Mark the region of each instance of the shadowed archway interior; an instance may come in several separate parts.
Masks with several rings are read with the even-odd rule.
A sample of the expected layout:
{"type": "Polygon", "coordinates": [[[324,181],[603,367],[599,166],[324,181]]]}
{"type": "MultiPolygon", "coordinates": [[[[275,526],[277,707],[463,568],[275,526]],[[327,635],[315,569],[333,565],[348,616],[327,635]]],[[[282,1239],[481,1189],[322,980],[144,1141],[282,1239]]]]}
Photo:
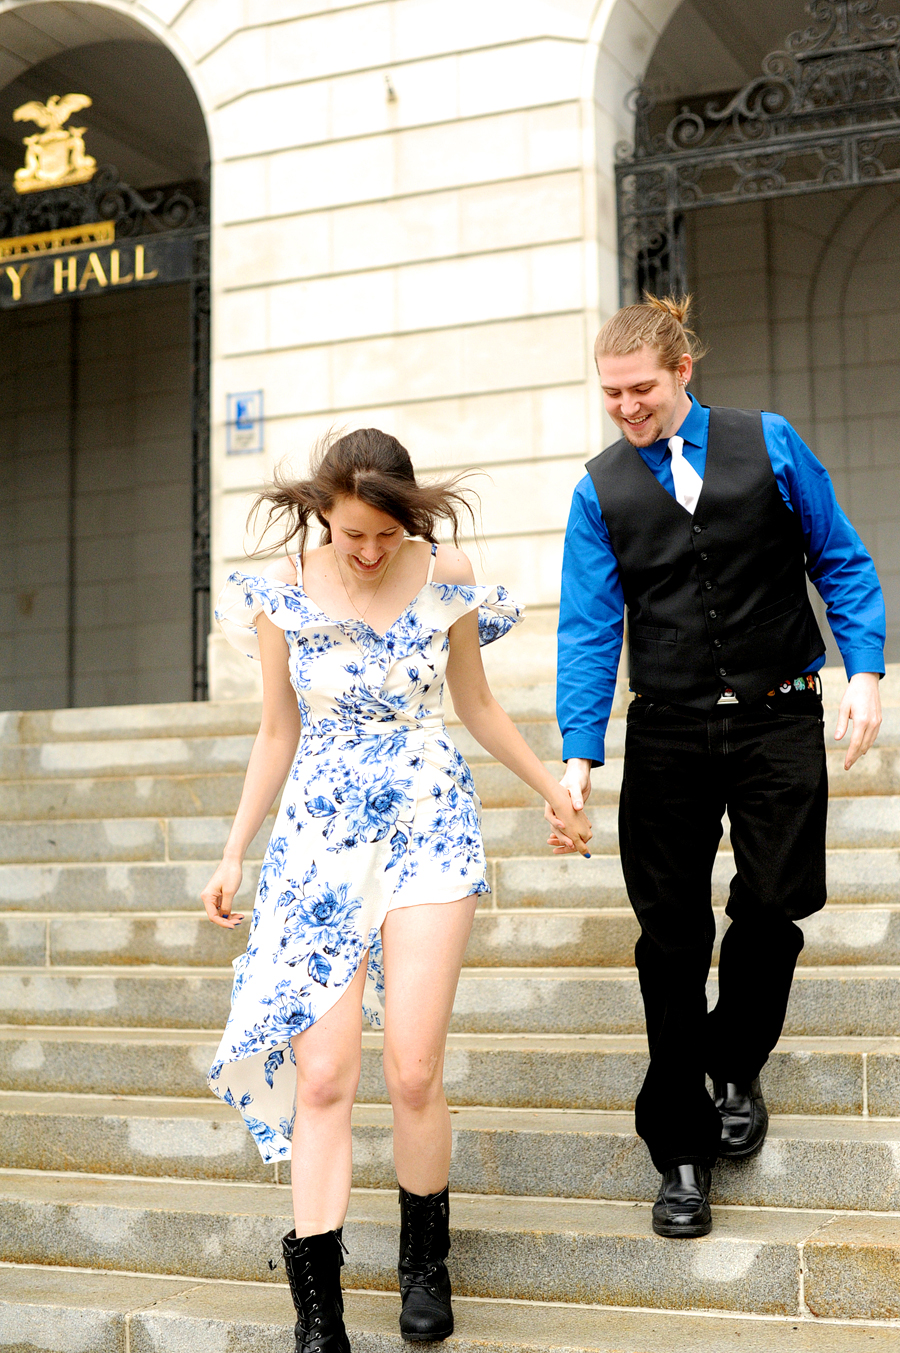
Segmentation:
{"type": "MultiPolygon", "coordinates": [[[[0,708],[39,708],[191,699],[195,691],[192,574],[195,533],[192,283],[57,296],[46,303],[0,309],[0,483],[0,708]]],[[[86,127],[86,151],[147,197],[176,184],[205,199],[209,153],[204,118],[191,84],[174,55],[136,21],[102,5],[43,2],[0,13],[0,185],[10,185],[24,157],[22,138],[38,129],[12,120],[13,109],[32,100],[44,103],[52,94],[85,93],[93,102],[74,119],[86,127]]]]}
{"type": "MultiPolygon", "coordinates": [[[[792,421],[832,474],[838,496],[874,557],[884,588],[888,613],[887,661],[900,660],[900,397],[900,356],[895,319],[900,293],[896,262],[900,237],[900,184],[874,178],[869,186],[828,186],[806,195],[771,197],[749,190],[733,201],[684,211],[678,223],[684,280],[695,298],[695,323],[710,351],[698,367],[692,389],[704,403],[776,410],[792,421]]],[[[785,48],[786,34],[807,29],[814,19],[801,0],[777,0],[771,4],[739,4],[734,0],[685,0],[671,19],[648,66],[645,83],[658,103],[652,114],[661,127],[683,108],[702,113],[711,105],[724,107],[759,74],[767,52],[785,48]]],[[[866,18],[895,19],[898,5],[886,2],[869,8],[866,18]]],[[[829,662],[840,661],[829,633],[829,662]]],[[[820,15],[841,5],[817,6],[820,15]]],[[[825,610],[815,597],[821,619],[825,610]]]]}

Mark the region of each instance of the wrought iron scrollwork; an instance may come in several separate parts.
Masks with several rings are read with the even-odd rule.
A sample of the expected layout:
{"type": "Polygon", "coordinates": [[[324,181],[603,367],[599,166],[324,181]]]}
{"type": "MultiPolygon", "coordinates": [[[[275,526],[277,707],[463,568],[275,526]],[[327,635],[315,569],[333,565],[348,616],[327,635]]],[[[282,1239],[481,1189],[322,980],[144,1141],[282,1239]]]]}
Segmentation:
{"type": "Polygon", "coordinates": [[[208,192],[204,184],[175,185],[144,194],[122,181],[114,166],[100,167],[89,182],[22,195],[7,186],[0,190],[0,238],[25,235],[107,221],[115,222],[117,238],[151,235],[178,230],[207,229],[209,220],[208,192]]]}
{"type": "Polygon", "coordinates": [[[651,251],[670,260],[656,280],[670,290],[686,290],[683,249],[660,246],[658,236],[691,209],[731,202],[809,193],[874,181],[900,181],[900,17],[878,13],[879,0],[808,0],[806,7],[812,24],[787,36],[784,47],[766,56],[761,73],[725,102],[708,101],[702,109],[685,105],[662,128],[654,125],[655,100],[648,88],[635,89],[628,100],[635,117],[635,145],[619,147],[616,167],[623,299],[639,294],[645,259],[651,251]]]}

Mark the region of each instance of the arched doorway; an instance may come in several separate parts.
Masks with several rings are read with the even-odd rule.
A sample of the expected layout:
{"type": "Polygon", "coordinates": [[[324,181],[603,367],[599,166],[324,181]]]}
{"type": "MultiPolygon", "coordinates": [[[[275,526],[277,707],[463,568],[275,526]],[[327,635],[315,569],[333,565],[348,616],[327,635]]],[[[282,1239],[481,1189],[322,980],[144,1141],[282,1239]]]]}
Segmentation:
{"type": "Polygon", "coordinates": [[[152,33],[126,15],[101,5],[41,0],[0,14],[0,44],[7,56],[0,96],[0,347],[4,353],[0,415],[0,474],[4,486],[0,540],[0,708],[40,708],[205,698],[208,618],[209,152],[204,118],[192,86],[176,58],[152,33]],[[86,98],[55,106],[52,99],[76,93],[86,98]],[[81,149],[63,140],[82,128],[81,149]]]}
{"type": "Polygon", "coordinates": [[[888,661],[900,659],[900,564],[896,545],[900,496],[900,405],[894,397],[899,355],[893,333],[899,285],[895,261],[900,240],[900,18],[848,0],[821,0],[805,7],[797,0],[778,0],[752,11],[729,0],[711,7],[705,0],[685,0],[665,30],[647,70],[647,88],[637,96],[636,150],[618,165],[622,293],[629,300],[642,286],[694,292],[698,327],[710,349],[692,387],[703,402],[776,409],[791,420],[832,473],[840,499],[872,552],[884,586],[888,611],[888,661]],[[762,71],[735,90],[735,77],[757,58],[762,71]],[[789,36],[762,55],[777,22],[789,36]],[[718,48],[707,40],[716,25],[718,48]],[[691,67],[690,52],[703,54],[691,67]]]}

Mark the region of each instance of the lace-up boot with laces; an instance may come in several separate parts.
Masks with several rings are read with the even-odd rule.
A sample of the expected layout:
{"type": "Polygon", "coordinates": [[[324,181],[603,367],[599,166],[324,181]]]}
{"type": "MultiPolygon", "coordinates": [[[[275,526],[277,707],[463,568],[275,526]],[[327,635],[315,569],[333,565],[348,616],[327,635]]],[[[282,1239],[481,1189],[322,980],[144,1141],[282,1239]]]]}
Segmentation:
{"type": "Polygon", "coordinates": [[[401,1187],[399,1193],[401,1212],[400,1254],[398,1268],[402,1305],[400,1328],[403,1339],[412,1342],[440,1341],[453,1333],[454,1324],[451,1303],[451,1285],[445,1261],[450,1249],[449,1228],[449,1188],[437,1194],[422,1196],[410,1194],[401,1187]]]}
{"type": "Polygon", "coordinates": [[[289,1285],[297,1316],[295,1328],[295,1353],[351,1353],[343,1318],[343,1301],[340,1282],[340,1271],[343,1264],[343,1245],[341,1228],[321,1234],[298,1238],[293,1231],[283,1238],[282,1249],[289,1285]]]}

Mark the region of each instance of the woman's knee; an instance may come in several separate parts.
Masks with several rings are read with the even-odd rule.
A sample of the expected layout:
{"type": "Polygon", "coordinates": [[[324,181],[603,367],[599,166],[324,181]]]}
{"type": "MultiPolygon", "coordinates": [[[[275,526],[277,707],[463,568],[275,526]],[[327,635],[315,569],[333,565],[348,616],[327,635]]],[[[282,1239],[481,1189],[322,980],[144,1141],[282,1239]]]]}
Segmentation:
{"type": "Polygon", "coordinates": [[[298,1061],[297,1089],[298,1105],[306,1109],[329,1109],[345,1104],[351,1107],[359,1084],[360,1066],[358,1062],[351,1065],[340,1065],[333,1062],[316,1060],[307,1062],[298,1061]]]}
{"type": "Polygon", "coordinates": [[[411,1061],[385,1059],[384,1068],[386,1083],[392,1104],[414,1110],[427,1107],[443,1095],[441,1064],[439,1058],[411,1061]]]}

